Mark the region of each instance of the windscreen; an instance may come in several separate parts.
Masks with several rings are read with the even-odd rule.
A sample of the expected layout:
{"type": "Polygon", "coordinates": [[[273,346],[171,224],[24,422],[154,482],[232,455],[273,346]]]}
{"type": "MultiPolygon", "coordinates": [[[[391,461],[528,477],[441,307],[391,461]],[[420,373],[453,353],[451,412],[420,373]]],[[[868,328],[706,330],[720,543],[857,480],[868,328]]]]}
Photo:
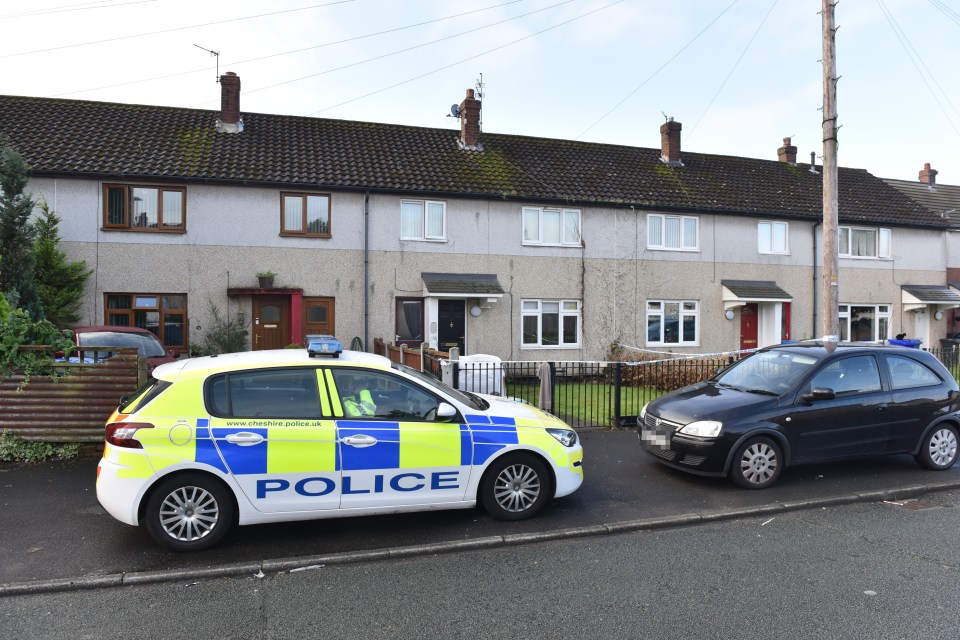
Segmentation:
{"type": "Polygon", "coordinates": [[[147,357],[163,357],[167,354],[159,341],[151,334],[100,331],[79,333],[79,346],[126,348],[137,348],[139,355],[147,357]]]}
{"type": "Polygon", "coordinates": [[[791,388],[818,360],[808,355],[794,353],[787,351],[769,351],[756,353],[742,360],[719,374],[713,379],[717,384],[729,386],[749,391],[779,395],[791,388]]]}

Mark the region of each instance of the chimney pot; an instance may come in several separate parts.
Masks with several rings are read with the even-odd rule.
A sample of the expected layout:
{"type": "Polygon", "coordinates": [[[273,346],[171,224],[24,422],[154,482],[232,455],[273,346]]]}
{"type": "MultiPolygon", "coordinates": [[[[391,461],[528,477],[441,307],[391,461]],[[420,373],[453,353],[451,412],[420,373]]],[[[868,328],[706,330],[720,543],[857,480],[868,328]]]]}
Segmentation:
{"type": "Polygon", "coordinates": [[[793,145],[791,137],[785,137],[783,140],[783,146],[778,149],[778,159],[780,162],[784,162],[795,165],[797,161],[797,147],[793,145]]]}
{"type": "Polygon", "coordinates": [[[461,129],[459,143],[461,148],[478,150],[482,150],[482,146],[480,142],[480,124],[481,102],[475,98],[475,93],[473,89],[467,89],[465,98],[461,103],[459,107],[460,111],[460,119],[461,129]]]}
{"type": "Polygon", "coordinates": [[[683,166],[681,159],[681,137],[682,123],[674,121],[672,117],[660,126],[661,140],[661,161],[671,166],[683,166]]]}
{"type": "Polygon", "coordinates": [[[935,185],[935,179],[938,173],[936,169],[931,169],[930,163],[925,163],[923,169],[919,173],[919,181],[932,187],[935,185]]]}

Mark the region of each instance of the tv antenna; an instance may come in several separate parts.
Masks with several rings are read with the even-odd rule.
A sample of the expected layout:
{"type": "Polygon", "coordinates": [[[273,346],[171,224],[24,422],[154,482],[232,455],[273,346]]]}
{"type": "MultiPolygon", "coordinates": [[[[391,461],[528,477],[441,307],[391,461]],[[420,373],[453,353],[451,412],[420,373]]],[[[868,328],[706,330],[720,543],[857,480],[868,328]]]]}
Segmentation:
{"type": "Polygon", "coordinates": [[[192,46],[194,46],[208,52],[213,56],[217,58],[216,65],[216,75],[215,82],[219,83],[220,79],[219,70],[219,58],[220,52],[218,51],[211,50],[196,44],[192,46]]]}
{"type": "MultiPolygon", "coordinates": [[[[484,97],[484,89],[485,85],[483,81],[482,71],[476,81],[476,95],[482,104],[484,97]]],[[[483,111],[481,108],[480,115],[480,121],[478,124],[480,130],[482,131],[482,125],[483,111]]]]}

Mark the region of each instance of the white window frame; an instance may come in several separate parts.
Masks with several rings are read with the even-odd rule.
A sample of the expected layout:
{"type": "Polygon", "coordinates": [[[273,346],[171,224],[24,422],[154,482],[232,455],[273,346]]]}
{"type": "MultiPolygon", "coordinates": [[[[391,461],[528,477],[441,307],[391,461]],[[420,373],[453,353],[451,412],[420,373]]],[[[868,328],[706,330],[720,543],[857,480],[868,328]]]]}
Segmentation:
{"type": "Polygon", "coordinates": [[[689,216],[658,214],[647,214],[647,233],[648,239],[647,248],[656,250],[673,251],[683,251],[692,252],[699,251],[699,216],[689,216]],[[680,242],[679,247],[665,246],[665,229],[667,222],[672,220],[679,220],[680,242]],[[691,220],[695,226],[694,236],[692,244],[687,236],[686,226],[691,220]],[[654,220],[659,221],[656,225],[659,229],[659,238],[654,238],[654,220]]]}
{"type": "Polygon", "coordinates": [[[401,201],[400,224],[400,240],[415,240],[441,242],[446,241],[446,203],[442,201],[424,200],[415,200],[405,199],[401,201]],[[422,223],[420,227],[418,235],[404,235],[404,214],[403,209],[404,205],[419,205],[421,209],[422,223]],[[440,235],[430,235],[428,232],[430,226],[428,216],[432,204],[441,207],[441,225],[442,229],[440,235]]]}
{"type": "Polygon", "coordinates": [[[582,304],[580,300],[564,299],[521,299],[521,349],[579,349],[582,345],[582,304]],[[545,303],[558,304],[558,345],[543,345],[543,319],[545,303]],[[576,317],[576,343],[563,343],[564,333],[564,318],[576,317]],[[525,318],[536,318],[537,324],[537,343],[525,343],[524,324],[525,318]]]}
{"type": "Polygon", "coordinates": [[[521,207],[521,240],[523,245],[582,247],[582,212],[578,209],[569,209],[550,207],[521,207]],[[558,213],[560,218],[559,222],[560,232],[559,242],[550,242],[543,240],[544,213],[558,213]],[[536,216],[537,233],[535,238],[526,236],[526,222],[528,216],[536,216]],[[568,228],[568,217],[571,213],[577,217],[572,230],[568,228]],[[577,236],[575,241],[566,240],[569,230],[577,236]]]}
{"type": "Polygon", "coordinates": [[[688,300],[651,299],[646,302],[645,322],[643,330],[647,346],[648,345],[681,347],[679,346],[699,346],[699,339],[701,326],[699,300],[688,300]],[[665,306],[669,304],[678,304],[679,319],[678,342],[664,342],[664,323],[665,306]],[[695,327],[694,341],[683,341],[684,318],[694,317],[695,327]],[[650,341],[648,330],[651,317],[660,317],[659,341],[650,341]],[[684,308],[692,305],[692,308],[684,308]]]}
{"type": "Polygon", "coordinates": [[[862,227],[842,225],[838,229],[837,235],[838,249],[838,255],[845,258],[874,260],[883,259],[890,259],[892,255],[892,232],[890,228],[862,227]],[[851,251],[854,231],[870,231],[875,233],[874,247],[875,255],[853,255],[851,251]],[[847,238],[843,243],[843,234],[845,230],[847,238]]]}
{"type": "Polygon", "coordinates": [[[760,220],[757,225],[758,253],[766,255],[789,255],[789,225],[787,222],[768,220],[760,220]],[[784,245],[782,249],[774,246],[774,240],[776,236],[775,230],[778,226],[783,228],[784,245]],[[768,244],[768,250],[764,250],[763,241],[764,235],[768,244]],[[768,225],[768,230],[764,230],[764,225],[768,225]]]}
{"type": "Polygon", "coordinates": [[[881,343],[890,338],[890,333],[892,325],[892,304],[877,304],[841,303],[839,306],[839,314],[841,337],[842,341],[849,341],[851,334],[851,307],[861,307],[872,308],[874,312],[873,342],[881,343]],[[886,328],[886,335],[881,335],[880,326],[885,320],[886,328]]]}

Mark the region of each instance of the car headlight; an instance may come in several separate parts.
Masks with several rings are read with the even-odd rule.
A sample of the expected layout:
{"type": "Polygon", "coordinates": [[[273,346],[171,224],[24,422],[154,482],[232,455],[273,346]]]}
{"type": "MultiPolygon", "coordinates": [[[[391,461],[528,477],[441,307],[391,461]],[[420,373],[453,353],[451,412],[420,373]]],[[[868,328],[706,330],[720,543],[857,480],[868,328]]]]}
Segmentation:
{"type": "Polygon", "coordinates": [[[717,437],[722,429],[722,423],[715,421],[697,421],[688,424],[679,429],[679,433],[686,435],[704,438],[713,438],[717,437]]]}
{"type": "Polygon", "coordinates": [[[645,420],[645,416],[648,405],[649,407],[649,402],[644,404],[640,412],[639,416],[639,420],[641,423],[645,420]]]}
{"type": "Polygon", "coordinates": [[[552,436],[559,442],[566,447],[573,447],[577,442],[577,435],[575,431],[567,429],[546,429],[548,433],[552,436]]]}

